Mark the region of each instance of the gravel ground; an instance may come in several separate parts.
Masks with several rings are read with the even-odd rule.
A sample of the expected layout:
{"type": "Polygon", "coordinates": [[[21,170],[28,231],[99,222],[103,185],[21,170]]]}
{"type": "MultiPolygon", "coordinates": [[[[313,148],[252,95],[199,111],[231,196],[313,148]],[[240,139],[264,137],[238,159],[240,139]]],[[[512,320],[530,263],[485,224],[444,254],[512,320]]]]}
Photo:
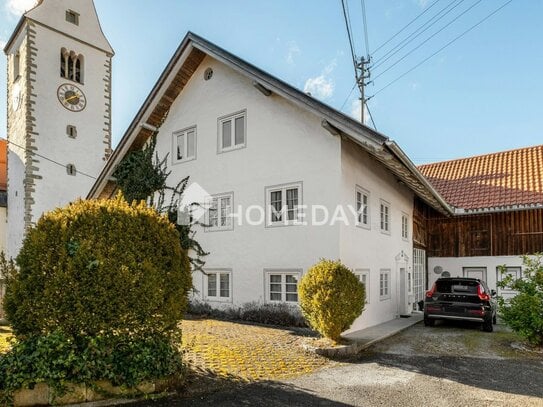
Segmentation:
{"type": "Polygon", "coordinates": [[[432,328],[417,325],[372,347],[356,359],[294,379],[245,385],[226,385],[223,390],[211,394],[190,398],[173,398],[139,403],[140,406],[374,406],[539,406],[543,406],[543,354],[519,350],[514,344],[519,340],[503,327],[499,325],[494,333],[484,333],[471,324],[439,324],[432,328]]]}

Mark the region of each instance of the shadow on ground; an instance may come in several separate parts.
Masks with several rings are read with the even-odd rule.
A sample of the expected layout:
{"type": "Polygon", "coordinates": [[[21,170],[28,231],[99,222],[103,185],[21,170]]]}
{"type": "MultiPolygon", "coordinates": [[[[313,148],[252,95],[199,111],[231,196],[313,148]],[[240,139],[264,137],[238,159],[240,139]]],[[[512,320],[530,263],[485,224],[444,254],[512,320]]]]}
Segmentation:
{"type": "Polygon", "coordinates": [[[295,406],[320,406],[343,407],[349,405],[323,398],[289,384],[270,381],[254,382],[250,383],[241,381],[236,376],[218,376],[211,372],[196,372],[192,371],[189,376],[185,387],[179,389],[177,393],[167,397],[137,401],[129,406],[140,407],[201,406],[222,406],[226,407],[251,406],[282,406],[286,407],[295,406]]]}

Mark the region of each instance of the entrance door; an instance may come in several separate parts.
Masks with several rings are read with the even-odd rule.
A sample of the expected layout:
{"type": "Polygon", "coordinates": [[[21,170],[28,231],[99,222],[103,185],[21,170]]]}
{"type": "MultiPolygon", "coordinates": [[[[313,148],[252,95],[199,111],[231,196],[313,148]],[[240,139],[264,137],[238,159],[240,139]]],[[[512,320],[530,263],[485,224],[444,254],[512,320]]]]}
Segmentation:
{"type": "Polygon", "coordinates": [[[486,267],[464,267],[463,269],[463,273],[464,277],[473,278],[479,279],[486,282],[487,273],[486,267]]]}

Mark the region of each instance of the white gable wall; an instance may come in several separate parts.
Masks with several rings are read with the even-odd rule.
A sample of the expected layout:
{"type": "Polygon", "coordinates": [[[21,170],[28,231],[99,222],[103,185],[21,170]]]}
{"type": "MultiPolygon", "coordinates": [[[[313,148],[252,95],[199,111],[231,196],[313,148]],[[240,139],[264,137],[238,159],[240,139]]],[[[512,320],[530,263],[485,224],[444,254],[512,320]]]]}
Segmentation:
{"type": "MultiPolygon", "coordinates": [[[[252,81],[213,59],[207,56],[183,91],[174,103],[158,137],[157,149],[161,158],[170,153],[169,167],[172,171],[168,184],[173,185],[188,175],[211,194],[234,192],[234,207],[241,205],[246,208],[252,205],[265,206],[265,187],[302,181],[303,205],[319,204],[334,208],[340,191],[340,141],[322,128],[320,118],[298,108],[276,95],[266,97],[252,86],[252,81]],[[239,150],[218,154],[218,118],[243,110],[247,111],[247,126],[246,147],[239,150]],[[172,133],[191,126],[197,126],[197,159],[183,163],[172,164],[172,133]],[[210,81],[204,81],[203,73],[210,66],[215,73],[210,81]]],[[[264,272],[268,269],[298,269],[303,272],[322,257],[335,259],[339,257],[339,226],[285,226],[277,227],[253,226],[245,224],[241,226],[235,225],[233,231],[214,232],[199,230],[196,238],[210,254],[206,259],[206,269],[230,269],[232,273],[233,292],[232,301],[237,305],[252,301],[266,301],[264,272]]],[[[204,279],[202,275],[194,274],[194,285],[202,294],[204,279]]],[[[256,219],[258,213],[255,209],[252,216],[256,219]]]]}
{"type": "Polygon", "coordinates": [[[341,197],[343,204],[355,206],[355,187],[359,186],[369,192],[369,211],[370,227],[366,228],[354,225],[342,225],[340,231],[340,258],[347,266],[355,270],[369,270],[370,279],[367,296],[369,300],[361,317],[353,324],[352,329],[360,329],[390,320],[398,316],[399,280],[399,267],[407,267],[406,272],[412,272],[412,239],[411,230],[414,195],[410,190],[397,182],[396,178],[366,152],[352,142],[345,139],[342,143],[342,158],[341,197]],[[390,234],[383,233],[380,228],[380,199],[387,201],[390,205],[390,234]],[[381,268],[390,270],[390,299],[380,299],[379,281],[381,268]],[[402,214],[408,215],[409,235],[407,241],[401,238],[401,220],[402,214]],[[407,263],[397,262],[396,257],[403,251],[408,259],[407,263]]]}

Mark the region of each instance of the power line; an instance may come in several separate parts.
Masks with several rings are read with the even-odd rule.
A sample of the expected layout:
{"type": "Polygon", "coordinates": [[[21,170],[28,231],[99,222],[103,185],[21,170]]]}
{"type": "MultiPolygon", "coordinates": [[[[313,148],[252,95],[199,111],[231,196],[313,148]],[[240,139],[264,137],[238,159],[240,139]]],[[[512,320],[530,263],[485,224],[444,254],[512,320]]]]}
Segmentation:
{"type": "Polygon", "coordinates": [[[419,18],[427,12],[436,4],[442,0],[435,0],[434,2],[423,11],[420,13],[418,15],[402,28],[387,40],[375,49],[374,54],[384,47],[387,44],[391,41],[407,28],[419,18]]]}
{"type": "Polygon", "coordinates": [[[376,76],[374,79],[376,79],[391,69],[421,47],[437,35],[456,21],[480,3],[483,0],[479,0],[467,9],[457,16],[447,24],[440,29],[414,48],[412,49],[402,57],[376,76]]]}
{"type": "MultiPolygon", "coordinates": [[[[52,163],[60,166],[66,169],[67,165],[63,164],[59,162],[47,157],[37,153],[29,149],[19,145],[10,140],[7,140],[8,144],[11,144],[21,149],[27,153],[27,154],[41,158],[52,163]]],[[[80,174],[95,180],[98,178],[96,177],[76,169],[76,172],[80,174]]]]}
{"type": "Polygon", "coordinates": [[[368,28],[367,24],[366,11],[365,0],[361,0],[361,5],[363,20],[364,29],[365,47],[367,58],[369,61],[370,57],[370,50],[369,45],[368,28]]]}
{"type": "Polygon", "coordinates": [[[356,56],[355,51],[354,49],[349,20],[348,15],[346,8],[345,0],[341,0],[344,17],[350,48],[353,61],[354,71],[355,69],[355,74],[357,77],[356,56]]]}
{"type": "Polygon", "coordinates": [[[443,9],[442,9],[422,25],[405,38],[398,44],[390,50],[384,55],[376,61],[376,65],[372,68],[376,68],[384,63],[429,29],[436,24],[450,13],[457,7],[461,5],[465,0],[455,0],[443,9]],[[443,11],[445,13],[440,15],[443,11]]]}
{"type": "Polygon", "coordinates": [[[377,129],[377,128],[375,124],[375,122],[373,118],[373,116],[369,107],[370,106],[366,104],[366,107],[372,123],[373,125],[373,127],[376,131],[377,129]]]}
{"type": "Polygon", "coordinates": [[[357,84],[357,82],[355,82],[352,87],[347,97],[343,103],[340,109],[340,111],[342,111],[347,102],[350,98],[357,84]]]}
{"type": "Polygon", "coordinates": [[[398,81],[436,55],[443,50],[474,29],[490,18],[495,14],[512,2],[514,0],[509,0],[489,14],[477,23],[466,30],[443,46],[428,57],[423,60],[419,63],[381,88],[368,98],[368,100],[374,97],[386,89],[390,86],[398,81]]]}

